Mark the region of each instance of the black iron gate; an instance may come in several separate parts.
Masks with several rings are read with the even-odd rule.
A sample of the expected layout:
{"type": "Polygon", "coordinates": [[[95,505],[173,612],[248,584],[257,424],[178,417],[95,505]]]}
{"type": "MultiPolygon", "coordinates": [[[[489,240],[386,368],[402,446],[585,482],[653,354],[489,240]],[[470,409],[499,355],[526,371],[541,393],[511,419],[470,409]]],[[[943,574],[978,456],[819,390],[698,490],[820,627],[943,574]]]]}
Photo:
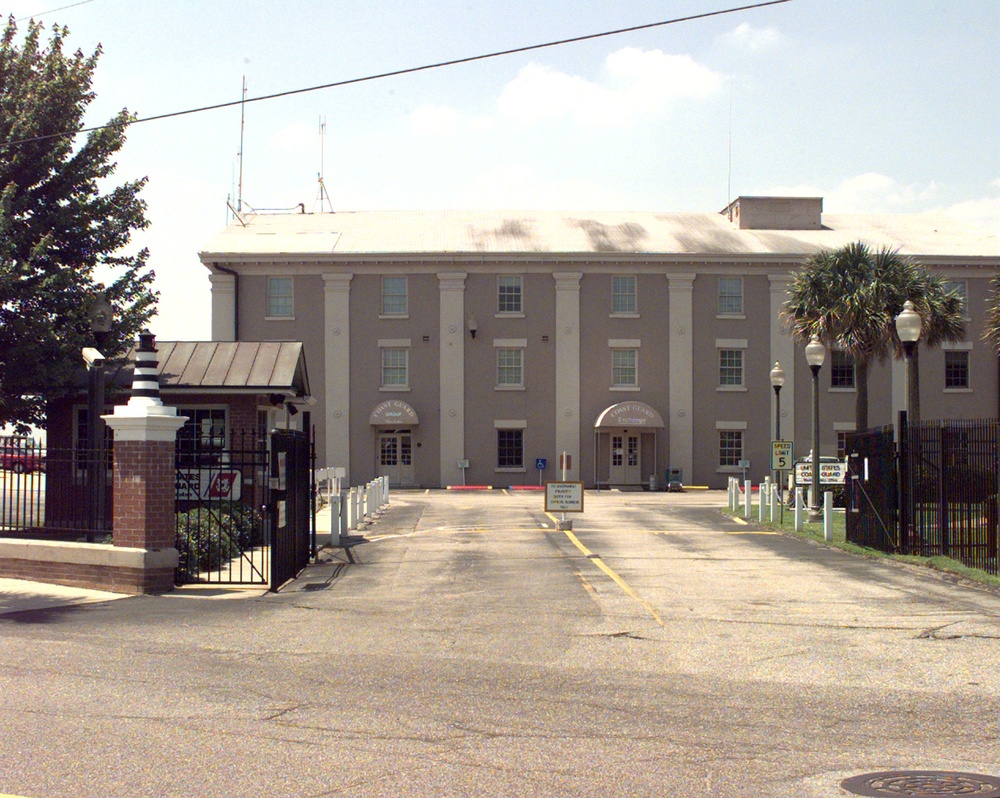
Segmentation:
{"type": "Polygon", "coordinates": [[[897,530],[898,500],[897,495],[896,450],[893,427],[887,426],[846,435],[848,457],[848,474],[846,520],[846,537],[849,542],[884,551],[894,552],[898,549],[897,530]]]}
{"type": "Polygon", "coordinates": [[[308,564],[310,557],[311,479],[310,446],[307,434],[299,431],[275,430],[271,435],[270,486],[270,523],[272,534],[271,589],[276,590],[299,573],[308,564]]]}
{"type": "Polygon", "coordinates": [[[267,514],[269,453],[266,439],[254,433],[229,433],[228,448],[222,448],[219,435],[219,448],[208,446],[204,436],[183,436],[178,439],[176,458],[176,544],[180,557],[175,579],[179,583],[268,584],[272,557],[267,514]]]}

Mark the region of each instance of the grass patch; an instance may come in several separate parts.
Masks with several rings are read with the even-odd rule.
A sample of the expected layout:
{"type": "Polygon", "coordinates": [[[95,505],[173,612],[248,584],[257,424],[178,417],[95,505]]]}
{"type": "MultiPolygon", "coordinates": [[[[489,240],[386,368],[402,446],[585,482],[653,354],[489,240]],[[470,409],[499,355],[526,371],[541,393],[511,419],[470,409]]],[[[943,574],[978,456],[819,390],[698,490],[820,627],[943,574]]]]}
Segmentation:
{"type": "MultiPolygon", "coordinates": [[[[794,527],[794,509],[785,507],[784,520],[780,521],[780,515],[776,513],[776,521],[772,523],[766,513],[764,522],[759,520],[759,505],[752,502],[749,522],[765,528],[771,529],[834,546],[849,553],[873,559],[890,559],[947,573],[996,589],[1000,589],[1000,578],[979,569],[972,568],[952,558],[942,556],[926,557],[888,553],[862,546],[846,541],[846,517],[843,509],[836,509],[833,519],[832,541],[825,541],[822,522],[810,523],[804,520],[802,532],[797,532],[794,527]]],[[[745,510],[742,504],[734,513],[727,505],[721,508],[725,515],[743,519],[745,510]]]]}

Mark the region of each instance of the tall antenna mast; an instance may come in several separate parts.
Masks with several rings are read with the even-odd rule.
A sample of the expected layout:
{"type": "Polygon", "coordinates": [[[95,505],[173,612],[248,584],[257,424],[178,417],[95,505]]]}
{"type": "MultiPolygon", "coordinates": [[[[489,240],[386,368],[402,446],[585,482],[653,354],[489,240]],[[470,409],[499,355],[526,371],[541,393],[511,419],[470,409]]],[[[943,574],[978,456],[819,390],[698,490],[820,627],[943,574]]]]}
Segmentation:
{"type": "Polygon", "coordinates": [[[239,167],[239,175],[237,201],[237,212],[242,211],[243,175],[243,157],[244,141],[245,119],[245,102],[247,94],[247,84],[245,74],[243,77],[241,103],[241,115],[240,146],[238,155],[239,167]]]}
{"type": "Polygon", "coordinates": [[[319,204],[319,209],[321,213],[325,211],[325,204],[329,203],[331,213],[333,210],[333,206],[325,186],[324,179],[325,159],[325,142],[326,122],[325,117],[321,117],[319,121],[320,149],[320,170],[318,174],[318,184],[319,184],[317,200],[319,204]]]}

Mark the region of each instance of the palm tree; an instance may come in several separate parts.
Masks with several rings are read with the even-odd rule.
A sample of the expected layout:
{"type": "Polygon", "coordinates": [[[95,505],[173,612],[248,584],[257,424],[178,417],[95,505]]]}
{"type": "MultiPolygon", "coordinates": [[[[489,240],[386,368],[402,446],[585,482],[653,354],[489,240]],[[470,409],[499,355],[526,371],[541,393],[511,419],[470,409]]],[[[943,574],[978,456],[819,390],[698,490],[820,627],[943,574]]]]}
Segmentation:
{"type": "MultiPolygon", "coordinates": [[[[868,429],[868,379],[870,364],[885,360],[890,354],[902,357],[903,347],[896,333],[894,320],[909,298],[924,321],[920,343],[934,347],[945,341],[961,340],[964,334],[964,313],[961,297],[947,291],[942,280],[897,251],[883,248],[874,253],[864,242],[855,242],[838,249],[821,252],[807,259],[801,271],[794,272],[789,297],[782,310],[782,318],[795,338],[806,343],[815,335],[826,344],[839,347],[853,357],[856,375],[856,429],[868,429]]],[[[919,406],[910,408],[912,421],[919,419],[919,406]]],[[[915,356],[912,366],[918,368],[915,356]]]]}
{"type": "Polygon", "coordinates": [[[991,280],[991,291],[986,302],[986,318],[983,338],[990,341],[1000,357],[1000,273],[991,280]]]}

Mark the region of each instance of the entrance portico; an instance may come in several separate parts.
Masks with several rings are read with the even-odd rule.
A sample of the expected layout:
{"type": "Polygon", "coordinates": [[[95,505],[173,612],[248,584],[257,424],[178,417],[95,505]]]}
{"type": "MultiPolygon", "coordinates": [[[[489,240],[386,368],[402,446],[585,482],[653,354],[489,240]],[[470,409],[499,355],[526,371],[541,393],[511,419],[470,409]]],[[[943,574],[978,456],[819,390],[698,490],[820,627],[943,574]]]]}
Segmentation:
{"type": "Polygon", "coordinates": [[[387,400],[376,406],[371,412],[369,423],[374,429],[374,455],[376,476],[387,476],[392,486],[410,486],[414,484],[414,461],[413,428],[419,424],[419,419],[414,409],[407,403],[401,400],[387,400]]]}
{"type": "Polygon", "coordinates": [[[664,426],[664,421],[659,412],[646,403],[635,401],[626,401],[607,407],[598,417],[595,423],[595,485],[634,486],[647,485],[650,476],[658,474],[659,432],[664,426]]]}

